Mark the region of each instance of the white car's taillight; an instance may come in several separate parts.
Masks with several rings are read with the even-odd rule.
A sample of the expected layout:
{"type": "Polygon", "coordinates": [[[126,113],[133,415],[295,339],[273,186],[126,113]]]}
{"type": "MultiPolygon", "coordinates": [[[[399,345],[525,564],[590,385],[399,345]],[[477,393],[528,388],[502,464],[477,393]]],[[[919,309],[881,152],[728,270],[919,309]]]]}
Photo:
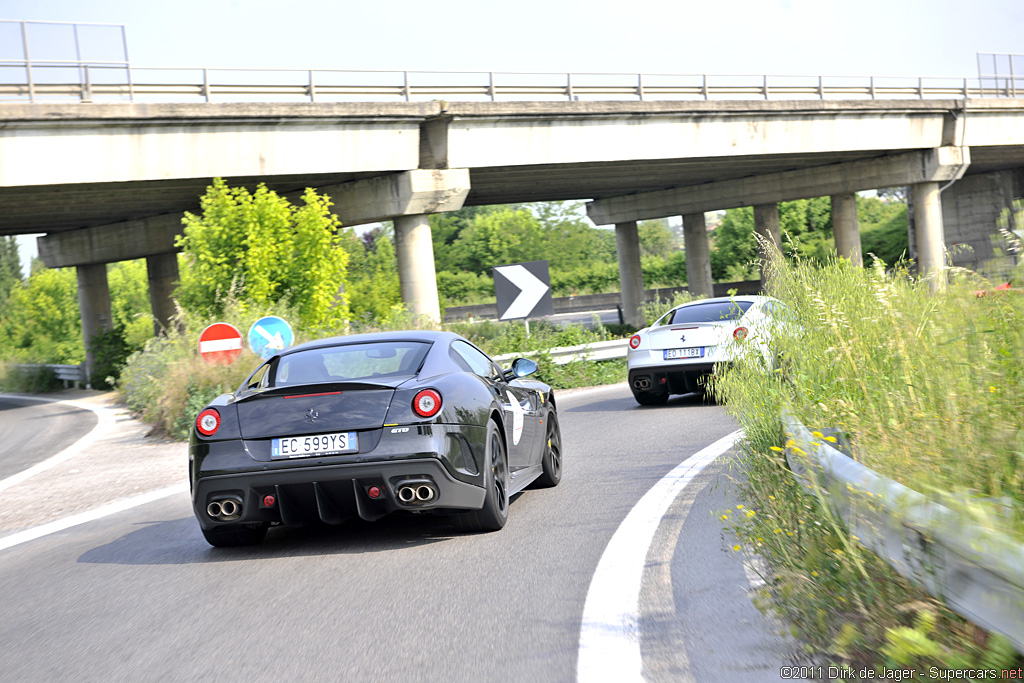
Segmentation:
{"type": "Polygon", "coordinates": [[[641,341],[641,337],[638,335],[634,335],[629,339],[629,344],[632,349],[637,349],[641,341]]]}
{"type": "Polygon", "coordinates": [[[747,338],[748,332],[747,328],[741,326],[736,328],[733,333],[733,337],[738,341],[742,341],[747,338]]]}

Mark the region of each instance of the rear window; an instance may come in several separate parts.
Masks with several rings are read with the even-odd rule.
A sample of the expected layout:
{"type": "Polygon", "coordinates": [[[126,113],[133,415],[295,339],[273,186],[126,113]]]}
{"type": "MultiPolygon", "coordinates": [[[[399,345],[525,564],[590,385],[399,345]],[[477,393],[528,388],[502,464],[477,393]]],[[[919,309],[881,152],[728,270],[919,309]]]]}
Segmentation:
{"type": "Polygon", "coordinates": [[[290,386],[302,384],[375,379],[381,377],[411,376],[418,371],[430,347],[430,343],[402,341],[398,342],[378,342],[317,348],[286,355],[278,363],[272,386],[290,386]]]}
{"type": "Polygon", "coordinates": [[[747,301],[720,301],[716,302],[698,303],[680,308],[673,313],[671,320],[668,324],[692,323],[706,323],[724,321],[736,321],[751,307],[753,302],[747,301]]]}

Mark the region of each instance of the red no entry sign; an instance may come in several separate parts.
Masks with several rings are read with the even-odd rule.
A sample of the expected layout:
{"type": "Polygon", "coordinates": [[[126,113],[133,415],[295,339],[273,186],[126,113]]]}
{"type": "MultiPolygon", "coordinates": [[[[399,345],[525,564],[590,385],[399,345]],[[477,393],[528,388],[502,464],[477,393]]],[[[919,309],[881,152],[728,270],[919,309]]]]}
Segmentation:
{"type": "Polygon", "coordinates": [[[242,346],[242,336],[239,330],[231,324],[225,323],[214,323],[203,330],[199,338],[198,348],[199,352],[208,363],[216,365],[229,365],[241,354],[242,346]]]}

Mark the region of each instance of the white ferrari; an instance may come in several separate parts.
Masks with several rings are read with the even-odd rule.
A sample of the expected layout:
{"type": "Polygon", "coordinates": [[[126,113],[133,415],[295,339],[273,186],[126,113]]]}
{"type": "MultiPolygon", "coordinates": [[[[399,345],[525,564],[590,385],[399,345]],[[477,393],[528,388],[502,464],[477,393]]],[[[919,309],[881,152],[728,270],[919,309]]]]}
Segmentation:
{"type": "Polygon", "coordinates": [[[650,326],[641,330],[631,337],[627,354],[628,381],[636,401],[642,405],[662,405],[673,394],[704,393],[706,380],[719,366],[733,362],[743,354],[757,352],[769,367],[773,364],[769,340],[785,309],[779,300],[764,296],[735,296],[699,300],[685,303],[670,310],[650,326]]]}

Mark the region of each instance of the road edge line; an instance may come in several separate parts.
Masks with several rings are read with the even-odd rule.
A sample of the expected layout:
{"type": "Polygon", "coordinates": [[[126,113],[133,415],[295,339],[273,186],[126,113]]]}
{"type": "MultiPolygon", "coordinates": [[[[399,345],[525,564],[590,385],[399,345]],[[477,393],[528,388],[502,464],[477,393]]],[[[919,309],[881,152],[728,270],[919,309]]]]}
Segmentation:
{"type": "Polygon", "coordinates": [[[24,530],[5,537],[0,537],[0,551],[61,531],[142,505],[150,503],[175,494],[188,492],[188,481],[183,481],[174,485],[121,500],[90,510],[24,530]]]}
{"type": "Polygon", "coordinates": [[[743,434],[743,430],[737,430],[707,446],[682,462],[651,487],[629,512],[608,542],[591,579],[581,620],[577,668],[577,682],[586,683],[614,680],[621,683],[643,681],[639,620],[639,599],[646,559],[657,528],[673,501],[700,472],[729,450],[743,434]]]}
{"type": "Polygon", "coordinates": [[[70,459],[97,440],[103,432],[114,424],[113,406],[106,405],[100,406],[94,406],[72,399],[52,399],[11,394],[0,394],[0,398],[10,398],[48,403],[66,404],[75,408],[92,411],[97,417],[97,423],[92,429],[78,440],[49,458],[0,481],[0,492],[23,482],[35,475],[50,469],[70,459]]]}

